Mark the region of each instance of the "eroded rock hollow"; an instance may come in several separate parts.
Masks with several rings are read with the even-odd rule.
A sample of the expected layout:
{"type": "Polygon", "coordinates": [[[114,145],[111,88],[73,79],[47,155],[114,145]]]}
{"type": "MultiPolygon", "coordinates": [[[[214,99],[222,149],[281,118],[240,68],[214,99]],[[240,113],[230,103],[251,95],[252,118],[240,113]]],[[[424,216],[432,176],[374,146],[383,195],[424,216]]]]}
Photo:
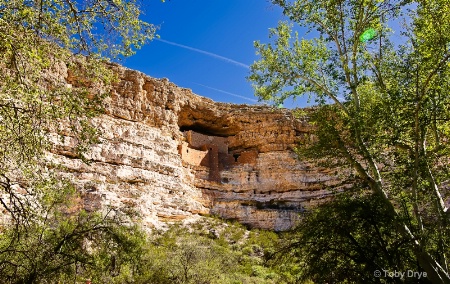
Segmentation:
{"type": "MultiPolygon", "coordinates": [[[[307,121],[295,118],[289,110],[272,108],[267,106],[236,105],[216,102],[194,94],[190,90],[178,87],[164,79],[159,80],[119,66],[113,66],[120,79],[114,86],[112,94],[106,101],[106,114],[96,118],[94,122],[102,133],[100,144],[94,146],[89,156],[92,163],[88,165],[61,150],[52,154],[52,159],[67,166],[67,175],[74,176],[82,192],[85,209],[94,209],[109,205],[124,211],[137,212],[147,227],[158,227],[166,221],[195,219],[198,215],[211,214],[238,221],[253,227],[278,230],[284,230],[293,226],[298,219],[299,213],[330,195],[327,186],[340,184],[334,172],[310,162],[298,160],[293,149],[301,139],[309,139],[311,129],[307,121]]],[[[60,150],[71,147],[71,139],[66,139],[60,150]]]]}

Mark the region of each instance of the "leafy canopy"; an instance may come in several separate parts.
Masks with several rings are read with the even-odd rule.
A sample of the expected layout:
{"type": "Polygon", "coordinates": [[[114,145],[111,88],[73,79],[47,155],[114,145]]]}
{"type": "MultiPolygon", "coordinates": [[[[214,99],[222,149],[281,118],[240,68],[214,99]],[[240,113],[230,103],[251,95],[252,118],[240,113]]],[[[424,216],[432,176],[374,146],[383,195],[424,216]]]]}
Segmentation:
{"type": "Polygon", "coordinates": [[[354,170],[347,178],[355,178],[361,190],[369,190],[381,198],[383,205],[393,220],[401,220],[400,224],[392,229],[408,240],[412,254],[433,283],[449,283],[450,279],[447,258],[449,251],[449,225],[450,211],[445,203],[447,182],[450,178],[448,167],[449,112],[450,54],[450,2],[446,0],[420,1],[367,0],[298,1],[276,0],[271,1],[281,7],[292,22],[280,22],[277,28],[270,30],[269,36],[273,41],[267,44],[256,42],[255,47],[261,59],[252,65],[252,73],[249,78],[253,83],[257,95],[264,99],[279,103],[290,97],[308,95],[315,100],[318,106],[311,114],[310,121],[315,127],[312,139],[299,146],[299,153],[304,157],[325,158],[342,169],[348,166],[354,170]],[[308,28],[310,32],[309,39],[301,38],[294,30],[294,24],[308,28]],[[361,40],[369,30],[375,31],[371,40],[361,40]]]}
{"type": "MultiPolygon", "coordinates": [[[[59,1],[40,0],[34,1],[0,0],[0,183],[2,191],[10,195],[10,199],[15,199],[11,186],[22,183],[22,187],[31,189],[33,181],[41,179],[48,161],[43,160],[44,151],[51,150],[53,146],[48,142],[57,134],[72,138],[77,156],[82,158],[89,144],[96,141],[96,131],[89,119],[102,112],[102,101],[109,92],[107,85],[115,78],[106,63],[109,58],[118,58],[131,55],[134,49],[139,47],[154,36],[156,27],[139,19],[141,10],[136,0],[121,1],[99,0],[85,1],[63,0],[59,1]]],[[[19,208],[10,208],[4,204],[10,213],[19,208]]]]}
{"type": "Polygon", "coordinates": [[[72,183],[59,175],[60,165],[53,164],[48,153],[58,150],[56,144],[70,146],[67,155],[85,160],[85,154],[91,144],[98,141],[98,132],[90,119],[103,112],[103,99],[108,95],[111,84],[115,79],[108,63],[110,59],[119,59],[133,54],[134,50],[153,38],[157,27],[141,20],[141,8],[137,0],[0,0],[0,209],[2,216],[0,227],[0,274],[4,283],[37,283],[82,280],[77,278],[86,267],[97,267],[102,274],[108,269],[114,255],[140,246],[132,240],[133,229],[122,226],[122,219],[92,212],[87,213],[80,209],[79,196],[72,183]],[[89,248],[89,243],[96,249],[89,248]]]}
{"type": "Polygon", "coordinates": [[[131,55],[134,49],[140,47],[154,36],[156,27],[139,19],[141,11],[135,0],[121,1],[98,0],[80,1],[67,0],[57,1],[40,0],[36,1],[0,0],[0,66],[2,70],[0,77],[0,117],[2,124],[0,131],[0,158],[3,162],[0,170],[2,174],[31,160],[42,148],[45,134],[57,126],[58,119],[79,120],[72,123],[72,131],[84,129],[85,119],[91,117],[101,110],[101,101],[108,90],[100,88],[100,84],[111,82],[112,75],[101,61],[110,58],[118,58],[131,55]],[[80,88],[74,89],[66,83],[76,84],[80,88]],[[98,91],[87,90],[88,87],[97,87],[98,91]]]}

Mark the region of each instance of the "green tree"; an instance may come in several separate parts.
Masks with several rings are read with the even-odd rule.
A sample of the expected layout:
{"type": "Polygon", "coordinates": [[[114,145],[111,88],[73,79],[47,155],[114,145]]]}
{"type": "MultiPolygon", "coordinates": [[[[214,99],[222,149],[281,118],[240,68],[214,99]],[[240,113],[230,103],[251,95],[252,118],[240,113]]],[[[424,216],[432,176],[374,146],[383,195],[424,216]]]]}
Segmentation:
{"type": "MultiPolygon", "coordinates": [[[[71,211],[71,205],[61,199],[73,200],[77,197],[70,182],[58,176],[58,165],[52,164],[46,153],[56,150],[56,144],[66,141],[73,148],[69,154],[87,161],[85,154],[91,144],[97,141],[98,134],[90,119],[103,111],[102,101],[108,95],[110,83],[115,79],[108,63],[110,59],[118,60],[131,54],[154,36],[157,27],[140,19],[141,9],[137,0],[0,0],[0,203],[3,220],[0,224],[0,274],[8,278],[11,283],[30,283],[41,282],[65,271],[75,262],[93,264],[89,261],[83,262],[91,253],[84,246],[92,235],[118,236],[109,232],[115,226],[121,227],[118,220],[81,211],[71,211]]],[[[117,248],[124,248],[117,237],[105,237],[105,244],[110,240],[117,248]]]]}
{"type": "Polygon", "coordinates": [[[353,194],[348,192],[337,196],[333,201],[321,205],[312,212],[308,213],[300,226],[286,235],[288,242],[277,256],[277,261],[283,263],[296,263],[301,267],[300,272],[302,280],[312,280],[316,283],[404,283],[405,280],[409,280],[413,283],[431,283],[427,277],[407,279],[384,277],[384,271],[421,271],[412,252],[408,238],[396,231],[396,226],[400,224],[405,220],[393,219],[379,195],[371,194],[353,194]],[[374,277],[375,271],[379,271],[383,277],[374,277]]]}
{"type": "Polygon", "coordinates": [[[82,142],[92,142],[92,131],[87,120],[101,111],[101,101],[109,89],[101,84],[112,81],[112,73],[108,71],[106,61],[110,58],[118,58],[131,55],[134,48],[138,48],[154,35],[155,27],[139,19],[140,10],[135,0],[121,1],[100,0],[78,1],[67,0],[53,1],[29,1],[9,0],[0,2],[0,92],[0,174],[5,182],[12,177],[15,170],[23,172],[28,167],[34,167],[41,159],[43,150],[48,150],[48,133],[60,130],[61,120],[67,121],[68,125],[63,125],[66,136],[74,136],[79,143],[78,150],[85,150],[82,142]],[[68,83],[75,84],[74,88],[68,83]]]}
{"type": "Polygon", "coordinates": [[[64,191],[60,191],[65,187],[55,180],[41,185],[45,197],[39,200],[39,213],[28,216],[25,223],[8,226],[2,229],[0,241],[0,275],[2,275],[2,283],[71,283],[88,279],[98,283],[123,283],[127,281],[132,282],[140,274],[138,270],[139,265],[146,241],[146,235],[134,226],[125,226],[119,215],[111,216],[112,211],[102,214],[76,210],[77,206],[75,189],[67,184],[64,191]],[[60,190],[56,193],[55,188],[60,190]]]}
{"type": "Polygon", "coordinates": [[[449,101],[448,88],[450,80],[450,2],[446,0],[420,1],[375,1],[367,0],[345,1],[296,1],[274,0],[273,3],[280,5],[291,21],[309,29],[315,37],[311,39],[299,38],[298,33],[292,33],[293,24],[283,22],[275,29],[271,29],[270,36],[275,41],[269,44],[255,43],[256,48],[262,59],[253,65],[251,79],[258,96],[265,100],[272,100],[278,103],[289,97],[312,95],[319,106],[311,115],[311,122],[315,127],[313,143],[306,143],[299,148],[299,153],[308,157],[328,157],[330,162],[343,168],[350,167],[360,188],[370,190],[380,198],[391,219],[402,221],[393,229],[408,241],[412,252],[420,267],[433,283],[450,283],[449,268],[447,260],[449,249],[449,210],[445,203],[445,183],[449,180],[448,167],[449,101]],[[371,41],[361,35],[371,28],[378,34],[371,41]],[[393,23],[397,25],[395,33],[388,26],[393,23]]]}
{"type": "Polygon", "coordinates": [[[0,178],[1,192],[9,195],[9,204],[2,201],[2,205],[14,217],[21,209],[19,205],[20,201],[12,189],[13,185],[20,185],[24,188],[32,188],[32,182],[42,179],[45,161],[43,154],[52,148],[50,141],[54,133],[72,137],[76,150],[76,155],[83,158],[88,145],[96,140],[96,131],[89,119],[102,112],[102,101],[109,91],[107,85],[113,78],[106,63],[109,58],[118,58],[131,55],[134,48],[138,48],[154,35],[155,27],[139,19],[140,9],[135,0],[121,1],[100,0],[84,1],[61,0],[49,1],[45,0],[31,1],[8,0],[0,2],[0,178]]]}

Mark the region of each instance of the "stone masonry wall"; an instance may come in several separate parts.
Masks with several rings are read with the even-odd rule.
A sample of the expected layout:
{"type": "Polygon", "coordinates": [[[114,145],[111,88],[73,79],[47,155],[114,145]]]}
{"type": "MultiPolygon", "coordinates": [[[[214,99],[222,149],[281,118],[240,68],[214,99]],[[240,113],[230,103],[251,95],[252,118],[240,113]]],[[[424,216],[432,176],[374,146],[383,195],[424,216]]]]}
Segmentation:
{"type": "MultiPolygon", "coordinates": [[[[48,158],[67,167],[64,175],[74,178],[83,196],[89,197],[90,208],[110,206],[123,211],[135,212],[147,227],[161,227],[166,221],[183,220],[194,220],[203,214],[214,214],[226,218],[231,218],[254,227],[283,230],[293,226],[303,210],[320,202],[331,195],[327,188],[330,184],[344,189],[347,185],[341,182],[334,172],[307,161],[299,161],[293,151],[296,144],[304,139],[309,139],[311,129],[306,120],[296,119],[289,110],[260,106],[237,105],[221,103],[193,94],[190,90],[178,87],[164,79],[155,79],[138,72],[115,65],[111,66],[121,79],[113,87],[113,92],[105,103],[107,113],[93,120],[102,132],[100,144],[94,146],[90,154],[91,164],[87,165],[70,155],[70,149],[75,143],[69,138],[48,158]]],[[[58,144],[59,138],[53,141],[58,144]]]]}

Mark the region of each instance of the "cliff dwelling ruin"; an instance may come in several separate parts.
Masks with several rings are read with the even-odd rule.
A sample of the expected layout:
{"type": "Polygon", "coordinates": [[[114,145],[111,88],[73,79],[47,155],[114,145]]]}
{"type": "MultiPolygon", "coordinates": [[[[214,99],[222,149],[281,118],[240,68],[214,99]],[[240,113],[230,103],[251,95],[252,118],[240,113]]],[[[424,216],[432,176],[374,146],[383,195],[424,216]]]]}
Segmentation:
{"type": "Polygon", "coordinates": [[[293,148],[298,142],[308,138],[311,128],[306,120],[297,119],[289,110],[271,108],[263,106],[236,105],[216,102],[193,94],[191,90],[180,88],[167,80],[151,78],[139,72],[116,66],[120,82],[116,85],[106,107],[106,114],[95,119],[102,132],[102,143],[94,146],[91,154],[92,164],[86,165],[79,159],[67,155],[64,149],[70,148],[69,138],[61,151],[53,153],[52,160],[65,166],[69,175],[74,177],[80,188],[96,197],[91,206],[113,206],[119,210],[138,212],[147,227],[162,227],[166,221],[196,220],[199,215],[215,215],[227,219],[232,219],[252,227],[276,230],[285,230],[294,226],[303,210],[317,204],[332,194],[326,187],[347,187],[331,170],[307,161],[299,160],[293,148]]]}
{"type": "Polygon", "coordinates": [[[223,137],[204,134],[191,130],[183,131],[184,139],[178,149],[183,162],[195,167],[203,166],[208,168],[209,172],[208,180],[223,183],[227,183],[227,178],[221,179],[220,172],[236,166],[247,164],[256,165],[258,154],[257,150],[235,151],[230,151],[228,145],[228,137],[223,137]]]}

